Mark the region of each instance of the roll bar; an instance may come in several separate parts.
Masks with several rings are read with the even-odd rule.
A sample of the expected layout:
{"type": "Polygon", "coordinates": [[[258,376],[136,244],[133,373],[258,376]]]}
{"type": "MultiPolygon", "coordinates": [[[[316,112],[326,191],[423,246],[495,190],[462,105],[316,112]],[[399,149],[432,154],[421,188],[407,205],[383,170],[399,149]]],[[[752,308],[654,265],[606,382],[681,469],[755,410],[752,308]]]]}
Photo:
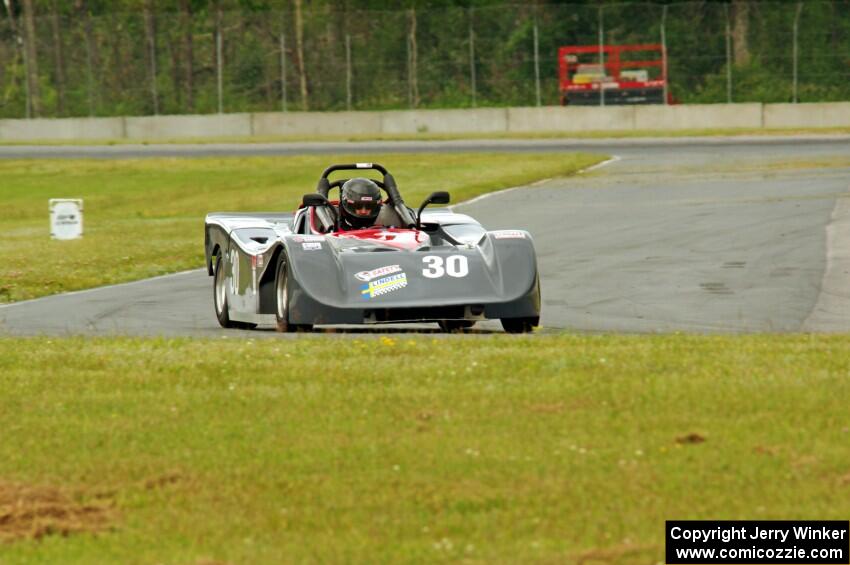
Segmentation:
{"type": "Polygon", "coordinates": [[[401,219],[405,226],[411,228],[415,227],[416,223],[411,212],[406,206],[393,177],[383,166],[377,163],[363,162],[362,163],[342,164],[338,164],[332,165],[326,168],[318,182],[316,192],[327,198],[331,187],[328,177],[332,172],[343,170],[375,170],[383,175],[383,187],[389,198],[390,203],[401,219]]]}
{"type": "Polygon", "coordinates": [[[329,166],[324,171],[321,178],[327,178],[333,172],[341,170],[358,170],[362,169],[371,170],[376,170],[383,175],[387,175],[388,173],[386,169],[381,165],[376,163],[372,163],[360,162],[362,163],[344,164],[337,164],[329,166]]]}

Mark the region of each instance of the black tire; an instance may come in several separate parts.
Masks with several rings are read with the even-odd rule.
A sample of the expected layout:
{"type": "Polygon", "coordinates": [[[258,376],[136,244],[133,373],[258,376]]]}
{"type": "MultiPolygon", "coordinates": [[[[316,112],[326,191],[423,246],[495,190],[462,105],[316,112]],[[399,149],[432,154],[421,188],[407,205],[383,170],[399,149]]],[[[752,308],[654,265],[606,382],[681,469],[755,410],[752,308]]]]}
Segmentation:
{"type": "Polygon", "coordinates": [[[439,320],[438,324],[442,331],[449,333],[461,332],[474,326],[476,322],[473,320],[439,320]]]}
{"type": "Polygon", "coordinates": [[[224,328],[251,329],[255,328],[257,324],[233,321],[229,317],[228,305],[227,300],[224,273],[222,269],[222,256],[220,252],[216,257],[214,273],[214,286],[213,290],[214,298],[214,308],[217,319],[220,325],[224,328]]]}
{"type": "Polygon", "coordinates": [[[276,330],[283,333],[300,331],[312,331],[312,324],[293,324],[289,322],[289,283],[288,285],[289,274],[288,265],[285,253],[281,253],[278,262],[275,281],[275,308],[276,330]]]}
{"type": "Polygon", "coordinates": [[[535,317],[533,318],[502,318],[501,323],[505,332],[513,334],[532,332],[535,327],[539,325],[539,317],[535,317]]]}
{"type": "Polygon", "coordinates": [[[224,273],[222,267],[223,262],[221,252],[216,257],[214,272],[214,283],[213,288],[214,308],[217,320],[223,328],[232,328],[236,325],[230,320],[229,316],[224,273]]]}

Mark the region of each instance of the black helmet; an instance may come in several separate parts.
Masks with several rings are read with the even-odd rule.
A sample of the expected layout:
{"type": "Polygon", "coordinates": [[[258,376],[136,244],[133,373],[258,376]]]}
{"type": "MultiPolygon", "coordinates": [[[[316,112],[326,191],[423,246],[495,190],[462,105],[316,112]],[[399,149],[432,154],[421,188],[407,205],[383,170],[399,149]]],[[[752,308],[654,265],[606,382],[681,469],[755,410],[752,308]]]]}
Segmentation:
{"type": "Polygon", "coordinates": [[[340,208],[346,221],[353,227],[367,227],[373,225],[380,211],[381,205],[381,190],[372,180],[365,178],[354,178],[345,182],[341,187],[340,208]]]}

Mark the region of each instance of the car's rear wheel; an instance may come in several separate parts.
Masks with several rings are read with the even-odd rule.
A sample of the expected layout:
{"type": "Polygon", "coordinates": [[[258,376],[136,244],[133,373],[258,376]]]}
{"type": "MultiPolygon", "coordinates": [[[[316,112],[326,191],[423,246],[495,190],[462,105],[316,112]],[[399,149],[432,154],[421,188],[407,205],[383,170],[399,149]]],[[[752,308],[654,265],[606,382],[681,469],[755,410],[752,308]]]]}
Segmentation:
{"type": "Polygon", "coordinates": [[[236,321],[231,320],[229,316],[229,308],[227,300],[226,283],[223,261],[221,253],[216,256],[216,261],[214,271],[214,307],[217,319],[220,325],[225,328],[252,329],[256,327],[256,324],[236,321]]]}
{"type": "Polygon", "coordinates": [[[532,318],[502,318],[501,323],[505,332],[515,334],[532,332],[535,327],[539,325],[539,317],[534,317],[532,318]]]}
{"type": "Polygon", "coordinates": [[[473,320],[440,320],[438,324],[442,331],[450,333],[459,332],[473,327],[477,323],[473,320]]]}
{"type": "Polygon", "coordinates": [[[293,324],[289,322],[289,273],[288,264],[285,253],[281,253],[277,267],[275,287],[276,306],[275,310],[276,326],[276,331],[281,332],[312,331],[312,324],[293,324]]]}

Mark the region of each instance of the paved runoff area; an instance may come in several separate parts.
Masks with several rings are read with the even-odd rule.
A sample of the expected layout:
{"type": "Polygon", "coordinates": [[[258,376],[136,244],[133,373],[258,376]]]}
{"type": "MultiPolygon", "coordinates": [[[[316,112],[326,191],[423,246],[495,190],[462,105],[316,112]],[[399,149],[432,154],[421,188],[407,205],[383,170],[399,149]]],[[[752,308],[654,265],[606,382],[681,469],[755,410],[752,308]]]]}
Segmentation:
{"type": "MultiPolygon", "coordinates": [[[[521,228],[529,230],[535,239],[542,279],[544,329],[602,332],[850,332],[850,139],[805,137],[664,140],[586,141],[413,142],[403,146],[405,151],[515,151],[518,160],[524,151],[598,151],[616,156],[609,163],[572,178],[550,180],[533,186],[505,191],[456,205],[454,210],[472,215],[490,229],[521,228]]],[[[144,281],[39,299],[0,307],[0,333],[31,335],[109,334],[223,336],[277,336],[272,330],[250,332],[219,329],[212,311],[212,279],[201,269],[144,281]]],[[[229,152],[218,146],[170,146],[176,156],[233,154],[266,154],[294,154],[296,144],[237,146],[229,152]]],[[[383,152],[399,151],[398,141],[349,144],[310,144],[300,152],[366,153],[380,163],[383,152]]],[[[0,155],[38,157],[37,153],[21,155],[21,147],[3,147],[0,155]]],[[[66,157],[85,157],[85,147],[72,147],[66,157]]],[[[489,322],[479,325],[483,331],[499,331],[499,323],[489,322]]],[[[55,148],[44,148],[47,157],[57,157],[55,148]]],[[[405,326],[420,332],[431,326],[405,326]]],[[[169,148],[158,145],[156,156],[169,148]]]]}

